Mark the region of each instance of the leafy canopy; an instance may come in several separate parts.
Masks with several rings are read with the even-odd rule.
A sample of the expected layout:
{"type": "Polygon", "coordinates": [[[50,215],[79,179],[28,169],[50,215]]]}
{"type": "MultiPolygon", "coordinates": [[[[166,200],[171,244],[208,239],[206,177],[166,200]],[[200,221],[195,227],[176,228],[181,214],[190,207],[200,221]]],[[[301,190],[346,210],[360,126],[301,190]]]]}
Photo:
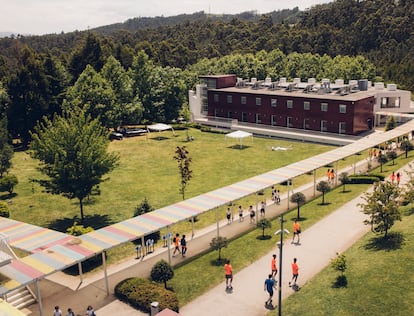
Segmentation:
{"type": "Polygon", "coordinates": [[[67,112],[62,116],[57,115],[51,120],[45,118],[43,122],[39,123],[32,134],[31,155],[42,162],[40,169],[43,174],[47,175],[50,179],[37,181],[52,194],[61,194],[70,199],[75,198],[79,200],[82,220],[83,218],[83,199],[89,195],[94,187],[102,181],[102,177],[116,167],[119,159],[118,154],[106,152],[109,142],[106,129],[102,127],[97,119],[92,120],[83,110],[76,108],[72,111],[67,112]]]}

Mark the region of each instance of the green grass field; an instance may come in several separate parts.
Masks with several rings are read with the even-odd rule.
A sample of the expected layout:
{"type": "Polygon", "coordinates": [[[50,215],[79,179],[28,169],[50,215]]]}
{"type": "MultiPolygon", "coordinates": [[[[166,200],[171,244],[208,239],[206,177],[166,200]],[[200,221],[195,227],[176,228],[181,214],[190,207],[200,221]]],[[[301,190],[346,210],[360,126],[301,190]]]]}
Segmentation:
{"type": "MultiPolygon", "coordinates": [[[[223,134],[201,132],[195,129],[190,132],[196,139],[192,142],[184,142],[186,131],[176,131],[176,137],[170,132],[161,133],[166,139],[159,140],[154,133],[148,137],[142,136],[111,142],[108,150],[120,153],[120,166],[110,174],[100,186],[100,195],[92,195],[85,205],[85,215],[90,218],[86,220],[96,228],[132,217],[135,209],[145,197],[155,209],[180,201],[179,186],[180,180],[177,164],[173,157],[177,146],[186,145],[192,159],[193,178],[191,179],[186,192],[186,199],[268,171],[331,149],[333,147],[297,142],[293,142],[264,138],[254,138],[254,142],[246,141],[244,149],[232,148],[236,144],[229,141],[226,142],[223,134]],[[291,145],[293,149],[286,151],[272,151],[271,146],[282,146],[286,147],[291,145]]],[[[75,216],[79,216],[78,200],[69,200],[63,197],[45,193],[40,186],[29,181],[41,177],[36,168],[38,163],[29,156],[27,152],[16,152],[13,161],[13,167],[10,173],[18,177],[19,183],[16,187],[13,202],[10,206],[11,218],[41,226],[47,226],[61,230],[71,225],[75,216]]],[[[8,199],[7,193],[2,193],[0,198],[8,199]]]]}

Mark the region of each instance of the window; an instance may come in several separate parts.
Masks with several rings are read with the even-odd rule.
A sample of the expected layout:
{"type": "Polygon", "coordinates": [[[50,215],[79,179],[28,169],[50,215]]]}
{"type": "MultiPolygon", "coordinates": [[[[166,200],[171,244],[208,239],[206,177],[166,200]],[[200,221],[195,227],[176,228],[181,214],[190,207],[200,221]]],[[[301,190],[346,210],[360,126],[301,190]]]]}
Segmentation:
{"type": "Polygon", "coordinates": [[[256,113],[256,124],[260,124],[261,122],[261,114],[260,113],[256,113]]]}
{"type": "Polygon", "coordinates": [[[328,103],[321,103],[321,111],[323,112],[327,112],[328,110],[328,103]]]}
{"type": "Polygon", "coordinates": [[[219,102],[219,95],[218,94],[214,94],[214,102],[217,103],[219,102]]]}
{"type": "Polygon", "coordinates": [[[277,105],[277,99],[271,99],[271,107],[276,107],[277,105]]]}
{"type": "Polygon", "coordinates": [[[228,115],[227,116],[228,118],[232,118],[233,114],[232,111],[228,111],[228,115]]]}
{"type": "Polygon", "coordinates": [[[277,119],[276,115],[271,115],[271,124],[272,126],[276,126],[277,124],[277,119]]]}
{"type": "Polygon", "coordinates": [[[346,104],[340,104],[339,107],[339,113],[346,113],[346,108],[347,108],[346,104]]]}
{"type": "Polygon", "coordinates": [[[262,98],[258,97],[256,99],[256,105],[259,106],[261,105],[261,99],[262,98]]]}
{"type": "Polygon", "coordinates": [[[286,103],[287,108],[293,108],[293,101],[291,100],[287,100],[286,103]]]}
{"type": "Polygon", "coordinates": [[[326,132],[327,130],[327,121],[325,120],[321,120],[321,130],[322,132],[326,132]]]}
{"type": "Polygon", "coordinates": [[[246,112],[242,112],[241,114],[241,118],[242,122],[247,122],[247,113],[246,112]]]}
{"type": "Polygon", "coordinates": [[[230,104],[232,103],[232,95],[227,95],[227,103],[230,104]]]}
{"type": "Polygon", "coordinates": [[[245,105],[246,103],[246,96],[241,96],[241,104],[245,105]]]}
{"type": "Polygon", "coordinates": [[[310,110],[310,102],[308,101],[304,101],[304,110],[310,110]]]}
{"type": "Polygon", "coordinates": [[[388,98],[386,97],[382,97],[381,100],[381,108],[387,107],[388,103],[388,98]]]}
{"type": "Polygon", "coordinates": [[[344,122],[339,122],[339,134],[345,134],[346,132],[346,123],[344,122]]]}
{"type": "Polygon", "coordinates": [[[220,110],[216,109],[214,111],[214,117],[218,117],[219,115],[219,111],[220,110]]]}

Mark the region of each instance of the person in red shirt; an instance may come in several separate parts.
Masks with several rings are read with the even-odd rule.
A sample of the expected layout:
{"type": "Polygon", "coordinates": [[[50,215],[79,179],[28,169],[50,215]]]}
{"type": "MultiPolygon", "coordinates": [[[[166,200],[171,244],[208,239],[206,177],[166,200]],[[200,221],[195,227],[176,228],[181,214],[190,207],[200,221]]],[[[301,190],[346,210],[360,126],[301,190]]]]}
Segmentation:
{"type": "Polygon", "coordinates": [[[232,289],[233,273],[232,265],[230,264],[230,260],[227,260],[225,265],[224,266],[225,273],[226,285],[226,289],[232,289]]]}
{"type": "Polygon", "coordinates": [[[173,242],[175,246],[175,248],[172,256],[175,257],[176,253],[181,253],[180,246],[180,241],[179,234],[177,233],[173,240],[173,242]]]}
{"type": "Polygon", "coordinates": [[[277,269],[276,258],[277,257],[276,254],[273,254],[271,262],[271,277],[274,281],[278,271],[277,269]]]}
{"type": "Polygon", "coordinates": [[[298,276],[299,268],[297,264],[297,258],[294,258],[293,261],[292,265],[291,263],[292,271],[292,278],[290,282],[289,281],[289,286],[295,286],[297,281],[298,276]]]}
{"type": "Polygon", "coordinates": [[[301,228],[299,222],[295,218],[293,225],[293,236],[292,243],[296,242],[295,241],[295,237],[297,236],[297,244],[301,243],[300,242],[300,238],[301,228]]]}

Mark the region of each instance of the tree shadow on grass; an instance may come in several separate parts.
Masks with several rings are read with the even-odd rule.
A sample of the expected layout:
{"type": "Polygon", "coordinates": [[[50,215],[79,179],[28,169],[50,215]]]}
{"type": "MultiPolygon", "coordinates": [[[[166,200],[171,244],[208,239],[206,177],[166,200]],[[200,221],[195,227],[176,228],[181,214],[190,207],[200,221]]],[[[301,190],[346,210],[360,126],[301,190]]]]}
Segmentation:
{"type": "Polygon", "coordinates": [[[262,236],[264,235],[260,235],[255,238],[258,240],[268,240],[272,238],[272,236],[270,235],[266,235],[262,236]]]}
{"type": "Polygon", "coordinates": [[[14,193],[10,194],[8,192],[4,194],[1,194],[0,196],[0,200],[6,201],[11,199],[17,196],[17,194],[13,192],[14,193]]]}
{"type": "Polygon", "coordinates": [[[332,284],[332,288],[346,288],[348,283],[345,275],[338,275],[334,283],[332,284]]]}
{"type": "Polygon", "coordinates": [[[58,219],[48,224],[48,228],[58,231],[66,233],[68,228],[73,226],[75,222],[84,226],[85,227],[91,227],[97,229],[108,226],[114,223],[109,217],[108,215],[101,215],[96,214],[92,215],[84,216],[84,221],[81,223],[81,219],[76,216],[71,218],[66,217],[62,219],[58,219]]]}
{"type": "Polygon", "coordinates": [[[383,250],[388,251],[394,250],[401,249],[401,247],[404,243],[405,239],[402,233],[398,232],[391,232],[393,233],[389,233],[387,237],[381,236],[374,237],[369,240],[368,243],[363,247],[367,250],[379,251],[383,250]]]}
{"type": "Polygon", "coordinates": [[[405,211],[404,211],[403,215],[408,216],[412,215],[413,213],[414,215],[414,207],[413,207],[409,209],[405,211]]]}
{"type": "Polygon", "coordinates": [[[215,259],[210,261],[210,264],[213,266],[222,266],[226,263],[227,259],[221,258],[219,259],[215,259]]]}
{"type": "Polygon", "coordinates": [[[317,205],[322,206],[326,206],[332,204],[329,202],[324,201],[326,202],[322,203],[318,203],[317,205]]]}

